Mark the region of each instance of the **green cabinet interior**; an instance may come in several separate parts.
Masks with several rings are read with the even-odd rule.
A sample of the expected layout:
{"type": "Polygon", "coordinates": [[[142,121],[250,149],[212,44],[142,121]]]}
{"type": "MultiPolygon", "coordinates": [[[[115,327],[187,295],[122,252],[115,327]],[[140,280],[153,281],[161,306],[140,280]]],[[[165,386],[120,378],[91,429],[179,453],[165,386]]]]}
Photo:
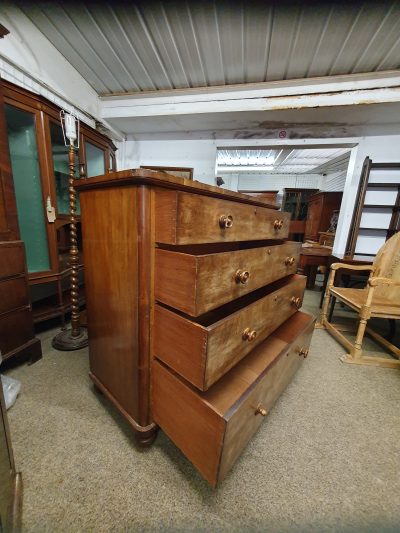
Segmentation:
{"type": "Polygon", "coordinates": [[[105,174],[105,166],[104,151],[93,144],[87,141],[85,142],[86,164],[86,174],[87,178],[91,177],[105,174]]]}
{"type": "Polygon", "coordinates": [[[43,197],[36,137],[35,118],[34,114],[19,109],[6,103],[5,108],[10,155],[14,184],[21,238],[25,242],[28,272],[38,272],[50,270],[50,261],[46,228],[43,197]]]}

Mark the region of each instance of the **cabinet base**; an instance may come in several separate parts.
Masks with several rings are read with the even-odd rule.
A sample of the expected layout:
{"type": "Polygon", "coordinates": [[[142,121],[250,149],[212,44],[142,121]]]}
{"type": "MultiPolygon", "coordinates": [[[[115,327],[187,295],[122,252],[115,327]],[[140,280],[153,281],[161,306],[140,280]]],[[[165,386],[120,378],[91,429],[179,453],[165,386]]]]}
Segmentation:
{"type": "Polygon", "coordinates": [[[138,446],[142,448],[150,446],[154,441],[159,427],[153,422],[148,425],[143,426],[136,422],[132,417],[120,404],[112,394],[96,376],[91,372],[89,372],[89,376],[97,390],[108,398],[116,408],[128,422],[134,431],[134,435],[138,446]]]}
{"type": "Polygon", "coordinates": [[[25,361],[30,365],[36,362],[42,358],[42,354],[41,341],[37,338],[35,338],[20,346],[14,350],[10,352],[3,354],[4,368],[15,364],[19,364],[25,361]]]}

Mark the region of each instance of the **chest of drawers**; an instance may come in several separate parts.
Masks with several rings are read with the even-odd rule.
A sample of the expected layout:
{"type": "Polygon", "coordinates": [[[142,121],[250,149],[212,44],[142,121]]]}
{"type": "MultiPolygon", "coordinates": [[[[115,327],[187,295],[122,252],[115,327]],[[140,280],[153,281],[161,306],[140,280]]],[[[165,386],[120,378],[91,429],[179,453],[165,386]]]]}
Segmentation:
{"type": "Polygon", "coordinates": [[[24,242],[20,241],[2,241],[0,245],[0,352],[4,361],[14,359],[21,360],[27,358],[33,363],[42,357],[41,345],[40,340],[35,337],[32,313],[29,292],[25,256],[24,242]]]}
{"type": "Polygon", "coordinates": [[[313,318],[300,311],[306,279],[295,274],[300,250],[299,244],[285,241],[289,231],[289,214],[249,196],[143,169],[118,172],[74,183],[80,193],[89,338],[90,376],[95,384],[113,403],[133,428],[139,445],[151,444],[159,425],[213,486],[222,480],[298,367],[307,355],[313,327],[313,318]]]}

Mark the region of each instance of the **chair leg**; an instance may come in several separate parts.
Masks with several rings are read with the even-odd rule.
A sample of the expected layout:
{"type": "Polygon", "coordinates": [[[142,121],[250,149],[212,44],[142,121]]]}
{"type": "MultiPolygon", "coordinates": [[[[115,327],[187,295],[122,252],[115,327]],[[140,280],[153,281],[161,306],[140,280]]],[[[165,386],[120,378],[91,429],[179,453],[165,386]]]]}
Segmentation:
{"type": "Polygon", "coordinates": [[[333,296],[331,299],[331,302],[329,312],[328,321],[331,322],[332,322],[332,319],[335,305],[336,301],[336,297],[333,296]]]}
{"type": "Polygon", "coordinates": [[[362,344],[367,324],[367,319],[363,318],[360,318],[355,343],[350,355],[354,358],[361,358],[362,354],[362,344]]]}
{"type": "Polygon", "coordinates": [[[329,287],[326,287],[323,303],[323,305],[319,321],[316,325],[315,327],[318,328],[324,328],[325,324],[327,320],[327,315],[330,299],[330,294],[329,287]]]}

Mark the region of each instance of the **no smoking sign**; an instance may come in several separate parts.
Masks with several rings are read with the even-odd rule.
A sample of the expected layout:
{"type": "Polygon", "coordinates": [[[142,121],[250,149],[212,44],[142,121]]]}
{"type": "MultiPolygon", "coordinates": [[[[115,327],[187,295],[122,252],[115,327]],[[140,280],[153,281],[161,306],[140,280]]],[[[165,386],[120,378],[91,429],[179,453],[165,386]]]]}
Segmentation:
{"type": "Polygon", "coordinates": [[[283,139],[287,137],[287,132],[286,130],[283,130],[279,131],[279,135],[278,133],[279,138],[283,139]]]}

